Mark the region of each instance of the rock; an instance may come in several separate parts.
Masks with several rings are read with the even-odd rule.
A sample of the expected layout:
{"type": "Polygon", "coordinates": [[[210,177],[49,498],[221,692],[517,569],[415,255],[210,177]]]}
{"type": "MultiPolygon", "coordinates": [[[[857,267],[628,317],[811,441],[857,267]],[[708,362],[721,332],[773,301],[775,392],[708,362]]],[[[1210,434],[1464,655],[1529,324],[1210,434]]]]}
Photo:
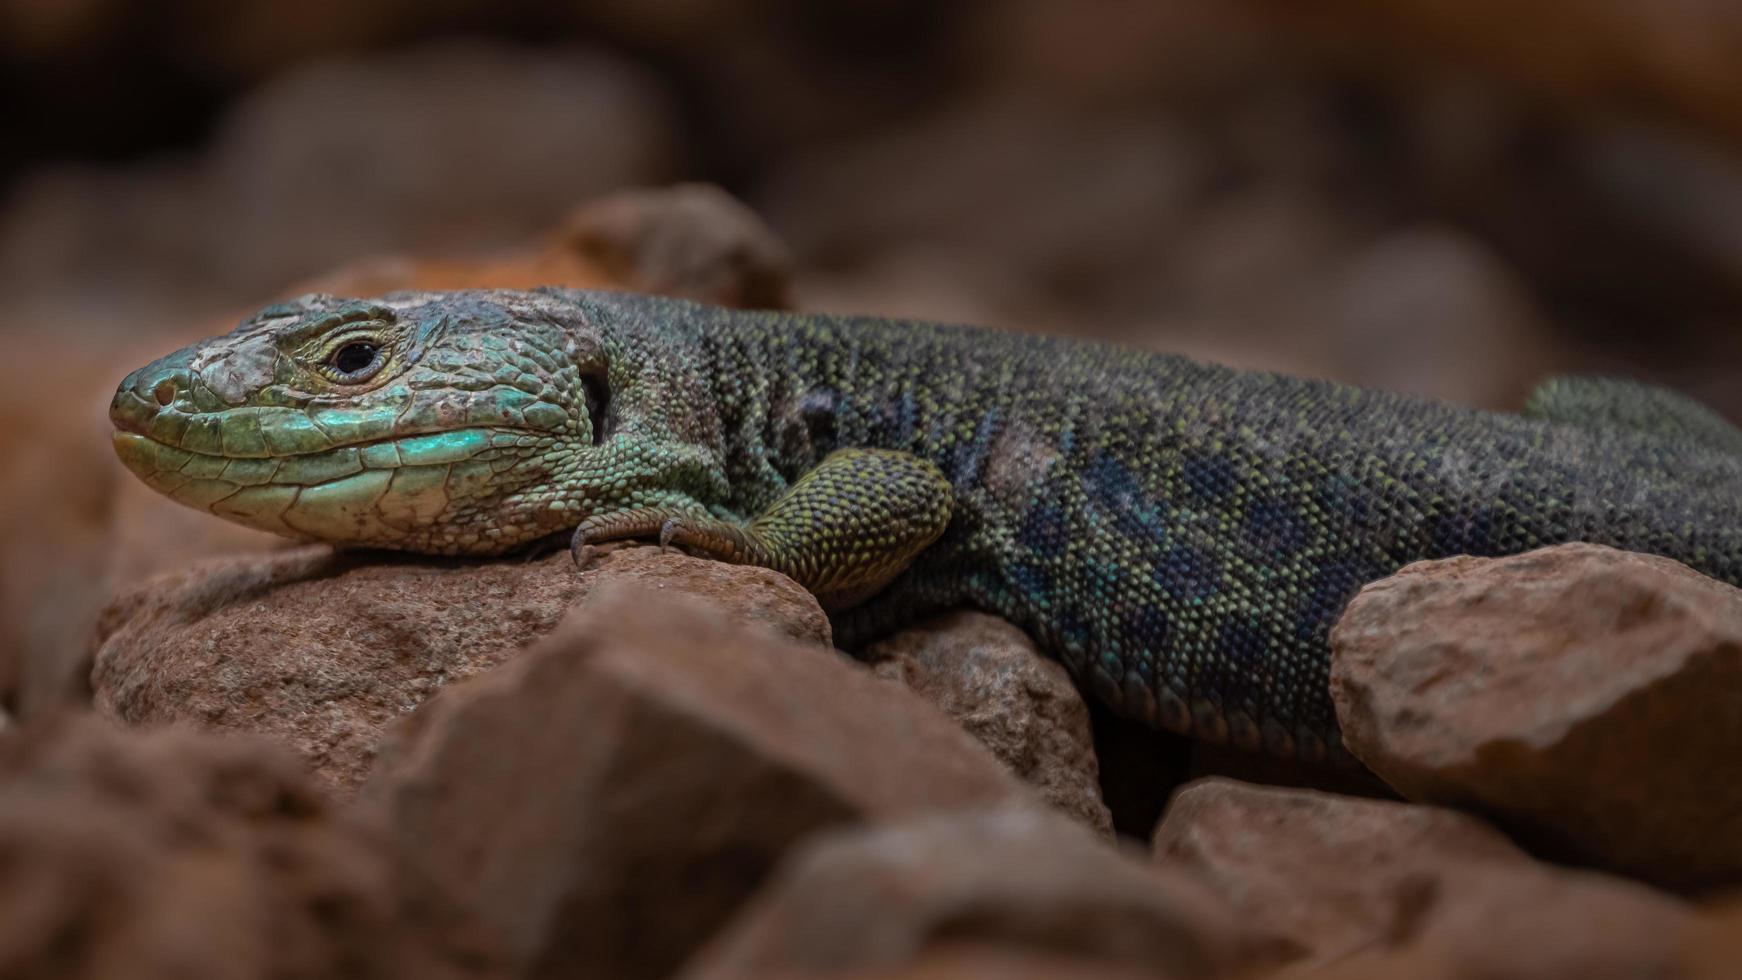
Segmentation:
{"type": "Polygon", "coordinates": [[[751,210],[714,185],[688,184],[654,190],[621,192],[583,206],[572,215],[554,243],[581,256],[630,290],[678,296],[718,305],[759,308],[785,308],[792,261],[784,245],[751,210]]]}
{"type": "Polygon", "coordinates": [[[1516,406],[1550,368],[1552,345],[1528,288],[1478,240],[1444,227],[1421,226],[1392,233],[1353,253],[1333,279],[1332,316],[1334,335],[1318,339],[1334,349],[1340,376],[1353,382],[1461,404],[1499,408],[1516,406]]]}
{"type": "Polygon", "coordinates": [[[337,791],[349,791],[366,776],[384,727],[446,685],[492,668],[550,630],[572,603],[606,580],[637,582],[656,592],[693,594],[728,608],[737,620],[763,623],[812,645],[829,646],[829,625],[812,596],[778,573],[641,548],[607,551],[584,572],[576,573],[566,552],[537,561],[456,562],[377,553],[338,554],[315,545],[277,554],[211,561],[148,581],[119,597],[104,616],[92,679],[99,711],[134,725],[186,722],[205,729],[266,733],[289,742],[337,791]]]}
{"type": "Polygon", "coordinates": [[[1049,802],[1106,837],[1113,833],[1111,818],[1100,797],[1099,778],[1088,709],[1063,666],[1041,652],[1020,629],[997,617],[975,612],[960,612],[935,618],[879,642],[862,653],[877,676],[902,683],[944,711],[1049,802]]]}
{"type": "MultiPolygon", "coordinates": [[[[850,973],[851,980],[1164,980],[1168,975],[1144,969],[1100,962],[1088,958],[1041,953],[988,943],[964,942],[942,942],[918,952],[910,961],[884,968],[855,970],[850,973]]],[[[808,980],[839,975],[825,970],[793,969],[760,975],[768,980],[808,980]]]]}
{"type": "Polygon", "coordinates": [[[541,977],[588,975],[630,978],[666,977],[755,890],[790,846],[824,827],[1028,798],[1026,788],[936,709],[830,649],[736,626],[723,614],[642,590],[626,589],[589,601],[543,642],[487,675],[444,692],[400,726],[363,793],[438,882],[472,896],[478,911],[502,932],[518,975],[541,977]]]}
{"type": "Polygon", "coordinates": [[[863,972],[893,971],[935,945],[960,942],[996,944],[1012,951],[1087,960],[1168,977],[1215,977],[1252,962],[1257,955],[1224,905],[1188,876],[1156,874],[1099,841],[1077,825],[1044,810],[1007,808],[923,817],[906,822],[845,831],[822,838],[794,854],[751,906],[686,969],[685,980],[733,980],[778,975],[859,977],[863,972]]]}
{"type": "Polygon", "coordinates": [[[1742,592],[1667,559],[1574,543],[1501,559],[1458,558],[1416,564],[1361,591],[1333,632],[1332,692],[1348,748],[1409,799],[1480,810],[1555,850],[1678,888],[1737,881],[1742,874],[1742,781],[1712,778],[1742,755],[1742,592]]]}
{"type": "Polygon", "coordinates": [[[1742,963],[1742,901],[1732,899],[1706,912],[1690,932],[1684,951],[1684,966],[1688,980],[1727,980],[1735,976],[1738,963],[1742,963]]]}
{"type": "Polygon", "coordinates": [[[1301,975],[1319,976],[1311,967],[1370,959],[1376,964],[1435,964],[1444,974],[1412,970],[1376,975],[1487,978],[1583,977],[1624,978],[1669,975],[1692,917],[1683,903],[1632,882],[1537,864],[1490,826],[1471,816],[1444,809],[1211,779],[1181,789],[1156,836],[1156,862],[1162,869],[1197,876],[1230,906],[1247,929],[1302,958],[1301,975]]]}
{"type": "Polygon", "coordinates": [[[1153,841],[1158,866],[1188,871],[1209,884],[1251,928],[1302,958],[1328,962],[1371,945],[1391,942],[1410,930],[1423,896],[1443,893],[1447,876],[1477,862],[1526,864],[1529,859],[1500,833],[1475,817],[1440,808],[1352,798],[1317,791],[1253,785],[1217,777],[1192,782],[1176,793],[1153,841]]]}
{"type": "Polygon", "coordinates": [[[401,865],[381,834],[330,809],[289,754],[260,740],[210,737],[186,732],[125,733],[89,716],[61,716],[31,724],[15,737],[0,740],[0,940],[0,972],[7,976],[174,978],[405,977],[502,977],[483,935],[401,865]]]}
{"type": "Polygon", "coordinates": [[[1244,751],[1232,745],[1196,742],[1191,745],[1190,765],[1187,778],[1191,780],[1218,777],[1249,783],[1313,790],[1342,795],[1387,800],[1401,800],[1400,796],[1375,775],[1357,766],[1332,763],[1313,765],[1297,760],[1244,751]]]}
{"type": "Polygon", "coordinates": [[[670,187],[621,191],[579,206],[534,248],[508,252],[497,258],[467,259],[384,257],[357,262],[289,291],[372,297],[390,291],[557,286],[625,290],[677,296],[729,307],[784,308],[791,263],[784,247],[752,211],[713,185],[683,184],[670,187]]]}

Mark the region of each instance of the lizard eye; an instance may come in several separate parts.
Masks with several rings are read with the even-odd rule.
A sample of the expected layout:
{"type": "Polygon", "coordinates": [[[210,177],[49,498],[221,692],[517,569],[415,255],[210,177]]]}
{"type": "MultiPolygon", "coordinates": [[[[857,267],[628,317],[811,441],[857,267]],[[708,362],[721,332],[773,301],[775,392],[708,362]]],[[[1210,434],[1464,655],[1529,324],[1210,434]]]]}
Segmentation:
{"type": "Polygon", "coordinates": [[[373,375],[381,365],[380,349],[376,344],[366,341],[353,341],[340,347],[331,354],[327,361],[328,366],[339,376],[339,380],[350,383],[360,382],[373,375]]]}

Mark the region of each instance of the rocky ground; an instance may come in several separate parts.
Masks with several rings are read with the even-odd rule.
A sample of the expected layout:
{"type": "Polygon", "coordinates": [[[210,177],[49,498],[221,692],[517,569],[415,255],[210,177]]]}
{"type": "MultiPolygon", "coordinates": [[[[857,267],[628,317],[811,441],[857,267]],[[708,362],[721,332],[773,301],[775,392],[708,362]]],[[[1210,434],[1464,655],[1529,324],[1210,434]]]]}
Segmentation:
{"type": "Polygon", "coordinates": [[[1362,591],[1333,634],[1335,705],[1358,768],[1317,770],[1150,732],[1105,713],[1009,623],[964,610],[844,654],[813,598],[781,576],[645,547],[612,548],[580,573],[562,556],[494,563],[335,553],[226,526],[152,495],[113,460],[102,406],[126,370],[285,294],[550,284],[659,291],[729,305],[904,314],[1082,334],[1506,408],[1547,370],[1609,369],[1669,381],[1742,418],[1742,177],[1736,20],[1705,4],[1547,3],[1110,3],[1095,17],[1051,3],[853,5],[855,14],[709,0],[654,15],[633,3],[521,5],[520,40],[418,43],[440,26],[501,27],[512,17],[469,0],[158,5],[153,19],[112,17],[121,4],[0,2],[0,53],[84,79],[59,117],[16,120],[32,139],[127,126],[125,93],[97,69],[173,46],[204,79],[254,85],[211,122],[201,151],[107,166],[45,164],[20,175],[0,214],[0,977],[1253,978],[1728,978],[1742,975],[1742,593],[1663,560],[1587,547],[1419,564],[1362,591]],[[557,44],[555,26],[583,23],[618,46],[557,44]]]}
{"type": "MultiPolygon", "coordinates": [[[[582,574],[563,556],[516,564],[334,555],[321,546],[205,562],[146,581],[107,609],[91,672],[95,713],[51,712],[0,735],[0,974],[11,976],[1046,977],[1732,977],[1742,951],[1742,919],[1721,895],[1742,880],[1742,798],[1726,773],[1742,744],[1734,693],[1742,682],[1742,593],[1667,561],[1576,544],[1516,557],[1420,563],[1361,592],[1335,633],[1334,688],[1350,750],[1385,781],[1350,795],[1347,775],[1295,771],[1292,788],[1205,774],[1179,784],[1153,826],[1108,808],[1119,756],[1098,754],[1090,707],[1021,633],[990,617],[960,613],[921,624],[852,659],[833,648],[821,608],[783,576],[640,547],[615,548],[582,574]]],[[[1156,736],[1151,753],[1188,751],[1156,736]]]]}

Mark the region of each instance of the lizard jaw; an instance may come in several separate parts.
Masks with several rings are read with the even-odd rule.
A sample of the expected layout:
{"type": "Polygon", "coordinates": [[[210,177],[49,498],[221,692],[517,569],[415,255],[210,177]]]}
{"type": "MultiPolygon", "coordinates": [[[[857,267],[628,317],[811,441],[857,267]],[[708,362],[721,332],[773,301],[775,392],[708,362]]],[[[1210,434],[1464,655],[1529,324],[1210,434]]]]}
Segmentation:
{"type": "Polygon", "coordinates": [[[153,489],[185,505],[249,527],[302,540],[322,541],[343,546],[406,549],[445,554],[498,555],[550,530],[536,513],[494,514],[480,503],[501,493],[509,470],[519,461],[537,461],[555,442],[550,436],[513,430],[466,428],[285,457],[245,458],[190,452],[130,431],[117,430],[112,437],[116,453],[126,467],[153,489]]]}

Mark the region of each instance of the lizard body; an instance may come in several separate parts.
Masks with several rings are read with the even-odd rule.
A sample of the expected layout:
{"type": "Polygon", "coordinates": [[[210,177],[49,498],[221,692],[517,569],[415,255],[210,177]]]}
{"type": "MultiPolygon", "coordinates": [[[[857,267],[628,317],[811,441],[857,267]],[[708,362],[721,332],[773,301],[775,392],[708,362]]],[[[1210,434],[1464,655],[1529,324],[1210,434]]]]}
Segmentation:
{"type": "Polygon", "coordinates": [[[618,537],[657,537],[705,555],[778,567],[820,595],[847,647],[943,608],[974,605],[1015,621],[1116,710],[1166,729],[1309,760],[1340,753],[1328,688],[1328,631],[1356,590],[1412,561],[1458,554],[1501,555],[1576,539],[1669,556],[1734,585],[1742,583],[1742,435],[1692,403],[1656,389],[1572,383],[1547,387],[1525,415],[1483,412],[1324,382],[1236,370],[1111,346],[922,323],[722,310],[653,297],[555,290],[401,294],[369,302],[316,296],[263,311],[233,331],[150,364],[123,381],[112,407],[118,454],[145,482],[183,502],[258,528],[341,544],[447,554],[496,555],[572,531],[579,546],[618,537]]]}

